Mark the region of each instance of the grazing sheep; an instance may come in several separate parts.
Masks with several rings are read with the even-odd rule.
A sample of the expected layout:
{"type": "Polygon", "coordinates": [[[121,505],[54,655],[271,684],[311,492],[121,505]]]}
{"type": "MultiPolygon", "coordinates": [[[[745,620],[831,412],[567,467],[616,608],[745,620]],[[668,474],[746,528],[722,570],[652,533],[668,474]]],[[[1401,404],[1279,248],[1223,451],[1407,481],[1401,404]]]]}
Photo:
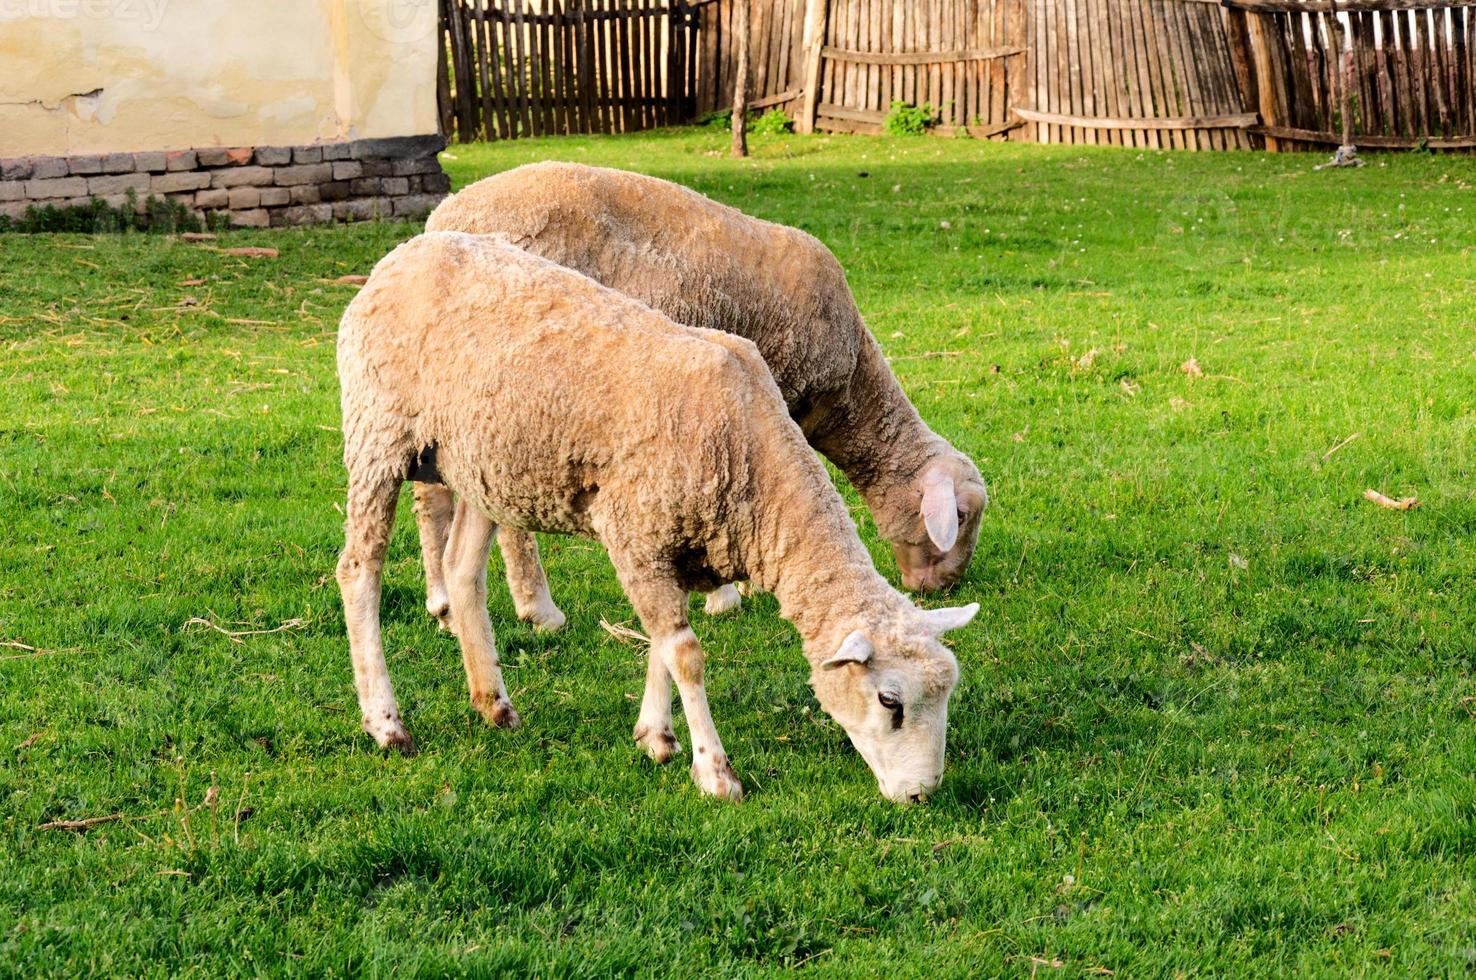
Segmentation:
{"type": "MultiPolygon", "coordinates": [[[[975,464],[928,428],[905,395],[857,309],[838,261],[817,239],[799,230],[758,220],[671,182],[617,170],[562,163],[538,163],[484,179],[442,202],[427,221],[427,230],[493,234],[644,302],[682,324],[720,330],[750,339],[758,346],[793,416],[812,445],[843,471],[865,499],[881,534],[891,543],[905,587],[925,591],[951,586],[962,579],[977,542],[981,514],[989,499],[975,464]]],[[[498,534],[518,615],[543,629],[558,629],[565,617],[550,598],[533,539],[526,532],[504,527],[498,534]]],[[[442,617],[448,607],[441,571],[450,494],[438,485],[415,485],[431,612],[442,617]]],[[[708,597],[709,614],[737,607],[738,591],[729,585],[708,597]]]]}
{"type": "Polygon", "coordinates": [[[381,572],[401,485],[406,480],[443,482],[465,505],[454,523],[446,570],[452,627],[461,643],[472,703],[490,723],[509,728],[520,724],[500,675],[486,603],[486,553],[498,524],[599,539],[653,644],[635,738],[652,758],[664,762],[679,750],[672,729],[670,681],[677,681],[693,745],[692,778],[706,794],[736,798],[742,794],[710,716],[703,685],[703,653],[687,621],[687,591],[747,578],[774,594],[801,636],[819,703],[844,727],[890,799],[925,798],[942,774],[948,699],[958,676],[957,662],[937,637],[969,622],[979,606],[921,611],[877,574],[842,501],[792,419],[753,344],[725,333],[687,328],[582,275],[489,237],[431,232],[400,246],[381,262],[343,316],[337,340],[348,491],[345,548],[337,568],[365,729],[384,747],[413,747],[400,718],[383,656],[378,618],[381,572]]]}

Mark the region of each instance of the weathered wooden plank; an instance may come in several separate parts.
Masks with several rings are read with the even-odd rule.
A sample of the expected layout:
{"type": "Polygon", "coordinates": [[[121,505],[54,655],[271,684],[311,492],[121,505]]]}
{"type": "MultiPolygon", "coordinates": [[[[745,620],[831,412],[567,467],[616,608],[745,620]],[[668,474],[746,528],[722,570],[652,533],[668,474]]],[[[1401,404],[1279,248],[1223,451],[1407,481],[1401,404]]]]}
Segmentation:
{"type": "Polygon", "coordinates": [[[494,54],[485,4],[479,0],[474,0],[469,19],[469,25],[476,40],[477,57],[476,62],[477,74],[479,82],[480,110],[479,130],[483,139],[492,140],[496,135],[495,108],[491,65],[494,54]]]}
{"type": "MultiPolygon", "coordinates": [[[[1448,81],[1448,47],[1445,30],[1445,9],[1436,9],[1428,12],[1430,37],[1430,72],[1427,83],[1433,92],[1436,110],[1437,125],[1434,132],[1444,136],[1453,135],[1450,91],[1448,81]]],[[[1416,16],[1426,16],[1422,13],[1416,16]]]]}
{"type": "MultiPolygon", "coordinates": [[[[1354,70],[1358,85],[1359,103],[1355,119],[1359,126],[1359,132],[1378,133],[1385,131],[1386,125],[1379,90],[1379,79],[1377,67],[1377,43],[1374,24],[1375,12],[1354,12],[1348,16],[1348,32],[1352,48],[1354,70]]],[[[1313,127],[1331,130],[1330,125],[1313,127]]],[[[1336,66],[1339,59],[1335,57],[1333,61],[1336,66]]]]}
{"type": "Polygon", "coordinates": [[[1228,8],[1267,13],[1308,12],[1396,11],[1427,10],[1440,8],[1476,6],[1476,0],[1218,0],[1222,5],[1228,8]]]}
{"type": "MultiPolygon", "coordinates": [[[[1476,149],[1476,135],[1448,137],[1357,135],[1356,140],[1358,147],[1372,149],[1410,149],[1422,147],[1430,149],[1476,149]]],[[[1260,126],[1252,127],[1253,131],[1281,139],[1323,145],[1339,145],[1342,140],[1342,133],[1322,132],[1279,126],[1260,126]]]]}
{"type": "MultiPolygon", "coordinates": [[[[1185,115],[1188,107],[1184,103],[1184,93],[1177,78],[1176,45],[1173,32],[1167,17],[1164,0],[1144,0],[1156,46],[1159,50],[1159,70],[1160,86],[1157,92],[1159,107],[1156,114],[1171,118],[1185,115]]],[[[1180,149],[1191,148],[1190,137],[1181,131],[1171,130],[1164,133],[1170,146],[1180,149]]]]}
{"type": "Polygon", "coordinates": [[[872,123],[880,125],[888,113],[878,110],[862,109],[830,103],[821,103],[817,108],[819,115],[841,120],[872,123]]]}
{"type": "Polygon", "coordinates": [[[804,72],[802,81],[803,99],[799,117],[796,121],[796,131],[803,133],[812,132],[820,97],[821,68],[825,35],[828,25],[829,0],[806,0],[803,54],[804,72]]]}
{"type": "MultiPolygon", "coordinates": [[[[1147,42],[1144,31],[1141,3],[1137,0],[1118,0],[1124,22],[1128,27],[1128,35],[1132,51],[1133,85],[1134,97],[1131,104],[1130,115],[1141,117],[1150,117],[1158,114],[1155,109],[1153,76],[1147,42]]],[[[1157,130],[1138,131],[1140,144],[1157,149],[1160,145],[1160,135],[1157,130]]]]}
{"type": "Polygon", "coordinates": [[[1257,113],[1248,113],[1171,117],[1097,117],[1038,111],[1017,107],[1014,112],[1026,121],[1048,123],[1085,129],[1134,129],[1168,131],[1181,131],[1219,129],[1236,129],[1258,127],[1261,119],[1257,113]]]}
{"type": "Polygon", "coordinates": [[[454,134],[454,121],[449,80],[449,44],[446,0],[441,0],[438,4],[438,18],[436,38],[437,48],[437,115],[439,133],[449,141],[454,134]]]}
{"type": "Polygon", "coordinates": [[[1258,104],[1259,99],[1246,26],[1246,12],[1239,10],[1228,10],[1226,14],[1226,25],[1236,86],[1239,96],[1239,105],[1243,107],[1252,107],[1258,104]]]}
{"type": "Polygon", "coordinates": [[[632,36],[629,0],[617,0],[616,9],[622,14],[613,25],[615,49],[608,84],[608,96],[612,102],[611,123],[622,132],[630,132],[640,128],[636,122],[631,50],[632,46],[632,36]]]}
{"type": "MultiPolygon", "coordinates": [[[[1097,25],[1093,16],[1092,0],[1074,0],[1077,30],[1076,41],[1076,56],[1080,67],[1081,93],[1080,111],[1087,116],[1107,115],[1100,107],[1100,81],[1097,63],[1099,55],[1097,25]]],[[[1087,143],[1110,143],[1111,133],[1090,129],[1085,132],[1087,143]]]]}
{"type": "MultiPolygon", "coordinates": [[[[1102,68],[1103,96],[1102,112],[1108,116],[1123,117],[1139,114],[1132,109],[1130,100],[1131,78],[1131,54],[1126,34],[1127,26],[1122,19],[1116,0],[1094,0],[1100,21],[1098,34],[1104,41],[1100,63],[1102,68]]],[[[1138,146],[1140,134],[1136,131],[1112,131],[1113,142],[1128,146],[1138,146]]]]}
{"type": "MultiPolygon", "coordinates": [[[[1066,0],[1067,54],[1069,60],[1070,98],[1070,113],[1086,115],[1097,115],[1090,106],[1092,101],[1089,50],[1086,41],[1090,31],[1082,9],[1086,0],[1066,0]]],[[[1074,132],[1074,141],[1078,143],[1097,144],[1098,132],[1092,128],[1074,132]]]]}

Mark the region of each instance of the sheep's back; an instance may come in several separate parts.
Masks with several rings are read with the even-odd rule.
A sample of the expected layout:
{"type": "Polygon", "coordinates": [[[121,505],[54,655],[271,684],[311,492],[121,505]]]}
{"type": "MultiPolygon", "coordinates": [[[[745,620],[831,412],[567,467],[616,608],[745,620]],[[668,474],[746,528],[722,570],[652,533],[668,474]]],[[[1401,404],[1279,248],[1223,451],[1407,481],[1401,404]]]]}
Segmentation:
{"type": "Polygon", "coordinates": [[[636,298],[683,324],[719,330],[749,339],[757,345],[787,404],[801,417],[805,406],[844,388],[854,373],[865,330],[838,262],[820,241],[799,230],[755,218],[674,183],[623,171],[561,163],[532,164],[479,181],[443,202],[427,222],[428,229],[492,234],[636,298]]]}
{"type": "Polygon", "coordinates": [[[618,484],[624,505],[640,512],[671,512],[680,497],[722,495],[749,477],[746,428],[785,409],[759,360],[705,336],[575,272],[493,239],[461,234],[426,234],[401,246],[380,263],[346,312],[338,341],[346,404],[350,385],[361,386],[356,400],[390,407],[413,427],[416,444],[436,447],[437,465],[452,489],[479,497],[494,516],[523,526],[587,533],[591,494],[618,484]]]}

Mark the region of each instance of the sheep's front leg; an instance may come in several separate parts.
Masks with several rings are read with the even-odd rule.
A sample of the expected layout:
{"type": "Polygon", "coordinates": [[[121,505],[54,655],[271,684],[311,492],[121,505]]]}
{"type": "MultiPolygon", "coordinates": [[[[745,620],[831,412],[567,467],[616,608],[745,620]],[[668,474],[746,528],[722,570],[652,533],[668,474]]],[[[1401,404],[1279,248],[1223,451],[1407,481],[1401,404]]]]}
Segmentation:
{"type": "Polygon", "coordinates": [[[444,560],[453,514],[454,502],[452,492],[443,485],[415,482],[413,486],[414,508],[417,520],[426,580],[426,607],[429,613],[438,620],[442,629],[449,627],[450,601],[443,573],[444,560]]]}
{"type": "Polygon", "coordinates": [[[658,638],[653,636],[653,649],[659,653],[668,673],[675,678],[682,701],[693,749],[692,778],[702,791],[716,797],[742,800],[743,789],[731,766],[711,716],[704,688],[705,654],[689,626],[658,638]]]}
{"type": "Polygon", "coordinates": [[[509,698],[499,668],[486,600],[486,568],[492,537],[497,528],[487,516],[462,500],[459,505],[446,554],[445,572],[448,588],[452,629],[461,645],[472,705],[488,722],[499,727],[516,729],[522,723],[509,698]]]}
{"type": "Polygon", "coordinates": [[[382,566],[392,531],[400,483],[397,479],[372,482],[358,480],[351,468],[345,533],[346,543],[335,572],[341,590],[356,687],[365,729],[381,748],[395,748],[408,755],[414,752],[413,742],[403,726],[384,658],[379,618],[382,566]]]}
{"type": "Polygon", "coordinates": [[[530,532],[504,526],[498,529],[498,544],[503,556],[508,586],[519,619],[532,624],[540,633],[557,631],[566,621],[565,615],[552,600],[534,535],[530,532]]]}
{"type": "MultiPolygon", "coordinates": [[[[677,683],[688,725],[693,755],[691,777],[702,791],[715,797],[741,800],[743,788],[733,771],[710,714],[704,686],[704,654],[687,620],[687,595],[674,581],[652,574],[612,548],[611,557],[625,589],[652,642],[651,655],[677,683]]],[[[642,719],[655,723],[664,720],[664,732],[670,732],[669,690],[653,664],[648,667],[646,696],[642,708],[642,719]]]]}

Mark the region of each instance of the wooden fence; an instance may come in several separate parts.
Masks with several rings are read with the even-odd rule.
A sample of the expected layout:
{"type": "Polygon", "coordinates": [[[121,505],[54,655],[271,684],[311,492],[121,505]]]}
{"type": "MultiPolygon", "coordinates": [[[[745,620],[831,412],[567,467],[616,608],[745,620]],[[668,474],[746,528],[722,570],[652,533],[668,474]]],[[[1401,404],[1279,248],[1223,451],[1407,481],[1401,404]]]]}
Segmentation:
{"type": "Polygon", "coordinates": [[[460,141],[552,134],[621,132],[680,123],[692,119],[698,74],[696,4],[666,0],[441,0],[442,49],[439,100],[443,133],[460,141]]]}
{"type": "Polygon", "coordinates": [[[1034,0],[1026,39],[1032,53],[1029,99],[1015,108],[1018,116],[1033,124],[1032,138],[1042,143],[1093,143],[1198,149],[1247,148],[1251,142],[1246,129],[1258,120],[1244,107],[1219,4],[1184,0],[1034,0]]]}
{"type": "MultiPolygon", "coordinates": [[[[779,107],[795,119],[797,130],[875,132],[893,101],[933,106],[937,132],[1054,143],[1093,143],[1198,149],[1324,149],[1341,141],[1344,58],[1351,59],[1350,112],[1356,144],[1366,147],[1476,148],[1476,0],[1253,0],[750,0],[751,108],[779,107]]],[[[440,93],[443,130],[461,140],[579,132],[617,132],[685,122],[731,104],[736,44],[732,33],[737,0],[441,0],[444,41],[440,93]]]]}
{"type": "Polygon", "coordinates": [[[865,0],[832,0],[815,15],[824,22],[823,41],[815,56],[816,95],[812,105],[807,99],[805,124],[831,131],[872,131],[879,129],[892,102],[932,106],[940,133],[951,134],[961,127],[976,136],[1002,136],[1022,123],[1010,112],[1026,69],[1026,0],[917,0],[913,2],[865,0]]]}
{"type": "Polygon", "coordinates": [[[1247,104],[1259,112],[1260,124],[1251,128],[1272,149],[1322,149],[1342,142],[1341,91],[1347,77],[1345,58],[1352,61],[1348,96],[1354,143],[1361,147],[1467,149],[1476,145],[1476,0],[1458,0],[1438,5],[1404,0],[1224,0],[1231,13],[1231,36],[1248,61],[1243,94],[1247,104]]]}
{"type": "MultiPolygon", "coordinates": [[[[798,114],[804,86],[803,32],[805,0],[752,0],[750,10],[750,107],[759,112],[776,106],[793,117],[798,114]]],[[[733,27],[735,4],[732,0],[703,4],[698,13],[699,57],[700,66],[695,103],[698,114],[727,109],[732,103],[736,58],[733,27]]]]}

